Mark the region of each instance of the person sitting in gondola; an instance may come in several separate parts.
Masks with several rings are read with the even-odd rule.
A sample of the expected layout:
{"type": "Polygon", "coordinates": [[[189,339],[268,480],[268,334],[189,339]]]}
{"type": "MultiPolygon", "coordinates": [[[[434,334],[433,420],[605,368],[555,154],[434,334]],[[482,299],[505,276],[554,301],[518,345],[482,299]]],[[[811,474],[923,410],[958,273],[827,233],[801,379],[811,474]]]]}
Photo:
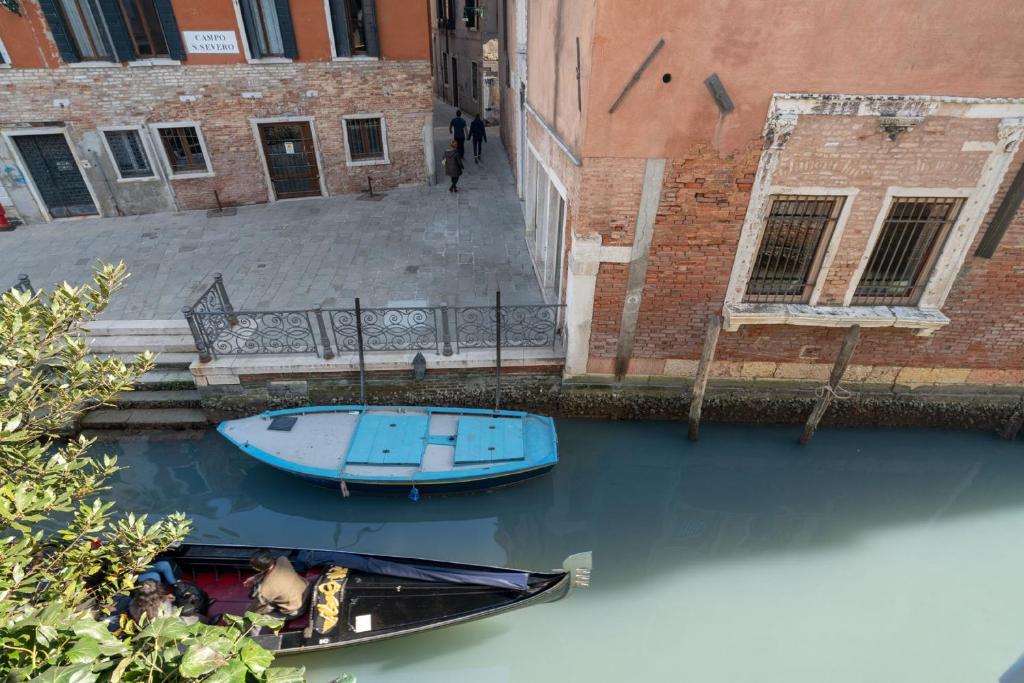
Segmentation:
{"type": "Polygon", "coordinates": [[[296,572],[289,560],[283,556],[276,557],[268,551],[262,550],[255,553],[250,560],[250,564],[258,573],[244,581],[244,585],[252,587],[252,601],[246,610],[286,620],[300,616],[305,612],[308,589],[308,582],[296,572]]]}

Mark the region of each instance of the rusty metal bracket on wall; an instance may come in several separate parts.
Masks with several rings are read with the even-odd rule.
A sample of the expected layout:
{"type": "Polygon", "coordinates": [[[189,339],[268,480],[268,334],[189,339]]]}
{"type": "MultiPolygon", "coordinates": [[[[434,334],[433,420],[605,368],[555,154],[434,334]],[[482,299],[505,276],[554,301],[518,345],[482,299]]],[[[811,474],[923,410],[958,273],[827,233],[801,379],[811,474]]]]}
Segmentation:
{"type": "Polygon", "coordinates": [[[643,73],[663,47],[665,43],[664,38],[661,38],[639,67],[634,73],[617,98],[611,106],[608,112],[610,114],[614,113],[627,94],[639,80],[643,73]]]}

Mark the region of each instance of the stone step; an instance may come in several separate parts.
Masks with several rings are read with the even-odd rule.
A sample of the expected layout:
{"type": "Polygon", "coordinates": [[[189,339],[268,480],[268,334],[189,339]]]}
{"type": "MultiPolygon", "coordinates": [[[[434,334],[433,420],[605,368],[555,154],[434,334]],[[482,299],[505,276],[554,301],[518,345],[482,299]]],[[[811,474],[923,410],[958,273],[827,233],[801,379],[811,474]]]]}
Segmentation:
{"type": "MultiPolygon", "coordinates": [[[[190,353],[168,352],[161,352],[156,355],[155,362],[158,369],[187,369],[192,362],[198,359],[198,353],[194,350],[190,353]]],[[[137,353],[94,353],[93,355],[102,358],[117,358],[127,363],[132,361],[136,357],[137,353]]]]}
{"type": "Polygon", "coordinates": [[[127,335],[91,337],[88,341],[88,347],[92,353],[140,353],[147,350],[157,353],[161,352],[180,353],[195,352],[195,342],[190,333],[183,335],[127,335]]]}
{"type": "Polygon", "coordinates": [[[122,336],[147,336],[156,335],[163,336],[190,335],[190,330],[187,322],[183,319],[172,319],[170,320],[100,320],[89,323],[86,327],[91,337],[122,336]]]}
{"type": "Polygon", "coordinates": [[[200,393],[194,389],[174,389],[172,390],[139,390],[121,393],[117,397],[116,407],[121,410],[139,408],[199,408],[201,404],[200,393]]]}
{"type": "Polygon", "coordinates": [[[210,423],[203,411],[191,408],[137,408],[124,410],[110,409],[101,409],[90,412],[83,417],[80,424],[83,428],[94,429],[200,429],[208,427],[210,423]]]}
{"type": "Polygon", "coordinates": [[[191,389],[195,387],[193,376],[187,368],[183,369],[168,368],[162,366],[142,375],[136,380],[135,385],[139,390],[166,390],[191,389]]]}

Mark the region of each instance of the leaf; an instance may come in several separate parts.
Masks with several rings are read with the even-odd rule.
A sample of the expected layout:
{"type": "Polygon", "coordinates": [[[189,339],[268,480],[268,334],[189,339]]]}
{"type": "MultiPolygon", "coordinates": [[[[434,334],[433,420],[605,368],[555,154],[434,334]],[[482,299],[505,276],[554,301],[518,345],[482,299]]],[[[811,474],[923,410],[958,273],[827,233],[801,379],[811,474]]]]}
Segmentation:
{"type": "Polygon", "coordinates": [[[270,665],[274,658],[273,654],[260,646],[254,641],[250,639],[246,639],[241,649],[240,656],[242,661],[248,669],[258,676],[262,675],[270,665]]]}
{"type": "Polygon", "coordinates": [[[51,667],[38,676],[32,679],[29,683],[91,683],[97,680],[99,676],[92,671],[92,667],[87,664],[80,664],[71,666],[51,667]]]}
{"type": "Polygon", "coordinates": [[[125,672],[132,661],[131,657],[126,657],[120,660],[117,665],[111,673],[110,679],[110,683],[119,683],[125,672]]]}
{"type": "Polygon", "coordinates": [[[254,612],[246,612],[245,617],[252,625],[256,626],[267,627],[273,630],[279,629],[284,625],[284,620],[271,617],[267,615],[261,614],[254,612]]]}
{"type": "Polygon", "coordinates": [[[305,683],[306,680],[304,667],[276,667],[266,670],[265,680],[269,683],[305,683]]]}
{"type": "Polygon", "coordinates": [[[37,627],[35,636],[37,642],[44,647],[49,647],[50,643],[58,637],[58,633],[55,627],[46,624],[42,624],[37,627]]]}
{"type": "Polygon", "coordinates": [[[66,654],[68,661],[74,664],[90,664],[96,660],[100,655],[100,647],[99,643],[96,639],[89,637],[83,637],[74,644],[74,645],[66,654]]]}
{"type": "Polygon", "coordinates": [[[196,644],[189,647],[184,654],[179,667],[179,673],[186,678],[197,678],[212,671],[226,663],[225,658],[215,650],[205,645],[196,644]]]}
{"type": "Polygon", "coordinates": [[[248,670],[242,662],[237,660],[232,660],[225,666],[219,668],[202,681],[205,683],[243,683],[247,680],[248,674],[248,670]]]}
{"type": "Polygon", "coordinates": [[[184,638],[189,635],[189,627],[179,617],[160,617],[149,624],[136,636],[141,639],[172,640],[184,638]]]}

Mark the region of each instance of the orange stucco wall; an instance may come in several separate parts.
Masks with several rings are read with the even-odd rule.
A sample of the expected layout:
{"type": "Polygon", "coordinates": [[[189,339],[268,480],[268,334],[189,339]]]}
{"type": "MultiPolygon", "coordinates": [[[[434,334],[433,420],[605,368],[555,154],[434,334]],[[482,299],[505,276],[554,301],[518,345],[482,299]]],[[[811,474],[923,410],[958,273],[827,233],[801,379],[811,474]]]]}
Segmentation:
{"type": "MultiPolygon", "coordinates": [[[[376,7],[382,59],[429,60],[429,21],[426,0],[377,0],[376,7]]],[[[0,36],[15,68],[59,67],[61,62],[46,22],[37,4],[31,0],[23,0],[21,17],[5,10],[0,11],[0,36]]],[[[236,31],[239,43],[239,54],[189,54],[187,63],[191,65],[245,63],[243,40],[232,0],[173,0],[175,14],[180,31],[236,31]]],[[[299,61],[330,61],[332,57],[328,22],[323,0],[291,0],[290,4],[299,54],[299,61]]]]}
{"type": "Polygon", "coordinates": [[[529,65],[528,98],[530,103],[575,151],[582,144],[587,95],[585,84],[589,82],[593,38],[595,3],[587,1],[565,2],[561,0],[520,0],[529,2],[528,11],[530,27],[527,50],[529,65]],[[577,97],[576,70],[576,41],[579,37],[583,107],[581,112],[577,97]]]}
{"type": "Polygon", "coordinates": [[[377,19],[382,58],[401,60],[430,60],[430,36],[428,0],[376,0],[377,19]]]}
{"type": "Polygon", "coordinates": [[[760,134],[773,92],[836,92],[862,94],[933,94],[990,97],[1024,95],[1024,42],[1019,39],[1024,21],[1024,4],[1017,0],[995,0],[967,5],[960,0],[828,0],[777,0],[770,2],[723,0],[690,0],[686,2],[598,0],[593,55],[593,77],[583,83],[590,93],[584,156],[681,157],[697,143],[710,141],[723,152],[732,152],[760,134]],[[718,110],[702,82],[714,71],[720,76],[737,109],[720,123],[718,110]],[[614,114],[608,114],[609,107],[661,37],[667,43],[614,114]],[[667,72],[673,77],[668,85],[661,80],[667,72]]]}

